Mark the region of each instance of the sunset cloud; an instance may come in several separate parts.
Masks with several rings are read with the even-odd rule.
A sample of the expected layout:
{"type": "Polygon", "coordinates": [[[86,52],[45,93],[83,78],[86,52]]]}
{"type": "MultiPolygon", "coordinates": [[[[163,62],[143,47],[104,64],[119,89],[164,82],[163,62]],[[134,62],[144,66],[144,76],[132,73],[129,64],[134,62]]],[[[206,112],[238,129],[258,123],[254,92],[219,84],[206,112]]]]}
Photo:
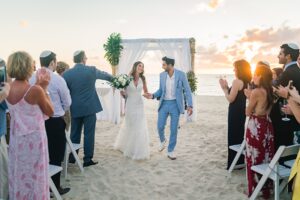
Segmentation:
{"type": "Polygon", "coordinates": [[[197,51],[197,59],[200,59],[196,62],[198,68],[207,67],[212,68],[227,67],[231,67],[233,62],[238,59],[247,59],[250,63],[254,64],[261,60],[265,60],[271,63],[271,67],[278,67],[278,59],[277,57],[279,50],[281,44],[290,42],[294,42],[299,44],[300,27],[291,27],[284,25],[278,28],[271,27],[263,29],[258,28],[254,28],[244,31],[246,32],[232,44],[221,50],[215,45],[211,45],[207,47],[202,46],[198,46],[197,51]]]}
{"type": "Polygon", "coordinates": [[[195,14],[201,12],[212,12],[216,10],[221,4],[224,0],[211,0],[209,1],[203,2],[196,5],[194,10],[190,13],[195,14]]]}
{"type": "Polygon", "coordinates": [[[20,27],[23,28],[27,28],[28,26],[28,21],[24,20],[21,20],[19,23],[20,27]]]}

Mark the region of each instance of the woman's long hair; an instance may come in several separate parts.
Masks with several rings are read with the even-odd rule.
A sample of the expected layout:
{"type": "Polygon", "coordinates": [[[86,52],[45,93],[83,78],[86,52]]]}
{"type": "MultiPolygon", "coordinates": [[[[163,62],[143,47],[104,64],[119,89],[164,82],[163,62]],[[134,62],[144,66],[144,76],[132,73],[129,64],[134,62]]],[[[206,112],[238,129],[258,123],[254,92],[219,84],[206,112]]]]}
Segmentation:
{"type": "Polygon", "coordinates": [[[244,88],[246,88],[248,84],[249,83],[250,83],[252,78],[251,67],[249,63],[246,60],[242,59],[234,62],[234,64],[233,64],[236,70],[236,75],[238,79],[242,80],[244,84],[244,88]]]}
{"type": "Polygon", "coordinates": [[[268,109],[272,106],[273,102],[273,96],[272,79],[272,72],[269,65],[267,65],[263,62],[258,62],[255,71],[255,75],[257,76],[261,76],[260,81],[258,87],[261,87],[265,89],[267,94],[267,109],[268,109]]]}
{"type": "MultiPolygon", "coordinates": [[[[138,61],[134,63],[131,71],[129,74],[130,76],[134,77],[136,73],[137,69],[137,67],[139,64],[143,64],[144,67],[144,64],[140,61],[138,61]]],[[[139,76],[142,80],[144,85],[146,80],[145,78],[144,73],[144,72],[143,72],[139,74],[139,76]]]]}

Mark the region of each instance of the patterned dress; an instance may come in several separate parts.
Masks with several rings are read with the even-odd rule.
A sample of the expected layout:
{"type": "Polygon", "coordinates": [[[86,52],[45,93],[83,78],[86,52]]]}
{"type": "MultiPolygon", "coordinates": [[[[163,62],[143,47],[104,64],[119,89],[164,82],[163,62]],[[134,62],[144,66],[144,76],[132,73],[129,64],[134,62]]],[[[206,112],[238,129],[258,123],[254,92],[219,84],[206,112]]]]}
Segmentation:
{"type": "Polygon", "coordinates": [[[30,87],[22,99],[17,103],[13,105],[7,102],[11,114],[10,133],[9,158],[9,168],[8,172],[9,184],[9,198],[12,200],[47,200],[50,198],[48,176],[48,165],[49,159],[46,133],[44,123],[44,117],[42,112],[38,105],[32,105],[26,102],[24,98],[30,89],[30,87]]]}
{"type": "MultiPolygon", "coordinates": [[[[269,163],[272,159],[275,153],[274,144],[274,135],[272,123],[268,116],[259,116],[251,115],[248,124],[246,134],[246,157],[247,171],[248,189],[248,193],[250,197],[255,188],[261,176],[252,171],[251,168],[254,165],[265,163],[269,163]]],[[[264,198],[269,198],[270,194],[270,190],[272,189],[272,181],[268,180],[265,184],[262,190],[262,194],[264,198]]]]}

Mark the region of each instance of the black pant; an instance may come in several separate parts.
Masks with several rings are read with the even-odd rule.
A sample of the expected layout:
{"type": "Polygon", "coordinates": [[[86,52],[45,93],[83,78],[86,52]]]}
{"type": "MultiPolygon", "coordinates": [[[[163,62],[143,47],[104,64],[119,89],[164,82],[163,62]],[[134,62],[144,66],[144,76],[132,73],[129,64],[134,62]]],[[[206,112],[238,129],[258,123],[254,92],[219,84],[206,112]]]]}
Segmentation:
{"type": "MultiPolygon", "coordinates": [[[[48,139],[48,145],[50,161],[50,164],[60,166],[64,158],[64,156],[66,145],[66,138],[65,129],[66,125],[64,120],[61,116],[56,118],[49,118],[49,119],[45,121],[45,125],[48,139]]],[[[52,179],[54,183],[57,188],[60,188],[60,172],[52,176],[52,179]]]]}

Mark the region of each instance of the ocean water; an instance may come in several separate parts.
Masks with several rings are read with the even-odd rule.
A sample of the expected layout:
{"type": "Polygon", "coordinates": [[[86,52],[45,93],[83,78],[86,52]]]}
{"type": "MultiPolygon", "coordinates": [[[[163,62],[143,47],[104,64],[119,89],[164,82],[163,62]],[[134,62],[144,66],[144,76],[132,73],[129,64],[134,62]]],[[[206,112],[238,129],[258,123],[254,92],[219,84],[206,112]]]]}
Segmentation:
{"type": "MultiPolygon", "coordinates": [[[[219,85],[219,80],[220,76],[224,77],[227,79],[229,86],[230,86],[234,78],[234,74],[225,74],[227,75],[221,74],[198,74],[197,77],[197,89],[196,93],[197,95],[208,96],[222,96],[224,95],[222,90],[219,85]]],[[[159,74],[155,75],[153,74],[149,75],[145,74],[146,78],[149,92],[154,92],[158,89],[159,85],[159,74]]],[[[109,85],[104,81],[97,81],[96,85],[98,86],[96,87],[109,87],[109,85]]]]}

